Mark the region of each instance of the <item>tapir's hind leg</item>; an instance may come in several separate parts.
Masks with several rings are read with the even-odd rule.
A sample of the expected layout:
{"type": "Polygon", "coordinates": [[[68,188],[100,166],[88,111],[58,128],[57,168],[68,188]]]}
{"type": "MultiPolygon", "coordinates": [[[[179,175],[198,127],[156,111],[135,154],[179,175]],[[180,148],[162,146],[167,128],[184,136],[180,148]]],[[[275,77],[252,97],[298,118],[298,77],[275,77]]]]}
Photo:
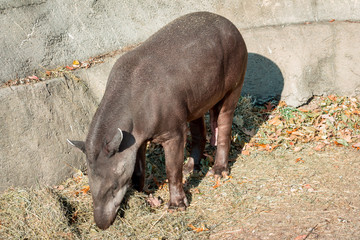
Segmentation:
{"type": "Polygon", "coordinates": [[[210,144],[213,146],[217,146],[218,127],[218,126],[217,122],[221,105],[221,102],[217,104],[211,109],[210,108],[209,114],[210,112],[210,127],[212,135],[210,140],[210,144]]]}
{"type": "Polygon", "coordinates": [[[230,148],[231,136],[231,130],[233,118],[234,113],[236,105],[240,96],[241,91],[241,87],[226,95],[223,99],[221,103],[222,103],[219,107],[219,112],[217,120],[217,137],[215,134],[216,139],[217,147],[214,165],[207,175],[215,175],[215,177],[219,177],[223,176],[224,177],[228,175],[228,157],[230,148]]]}
{"type": "Polygon", "coordinates": [[[189,173],[195,170],[198,171],[200,170],[200,161],[203,155],[204,147],[205,149],[206,137],[206,130],[205,126],[204,117],[202,117],[197,119],[190,122],[191,139],[191,151],[190,156],[186,165],[185,164],[183,170],[184,174],[185,174],[189,173]]]}

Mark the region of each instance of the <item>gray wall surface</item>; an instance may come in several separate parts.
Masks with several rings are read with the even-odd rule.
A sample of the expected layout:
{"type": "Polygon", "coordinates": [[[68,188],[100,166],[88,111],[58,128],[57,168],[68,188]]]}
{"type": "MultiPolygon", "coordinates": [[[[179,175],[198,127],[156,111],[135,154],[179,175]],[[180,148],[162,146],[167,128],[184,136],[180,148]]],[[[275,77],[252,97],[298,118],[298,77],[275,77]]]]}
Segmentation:
{"type": "MultiPolygon", "coordinates": [[[[77,1],[69,0],[0,0],[0,85],[9,80],[35,74],[41,71],[71,64],[74,59],[82,61],[89,58],[141,42],[169,22],[179,16],[190,12],[201,11],[210,11],[224,16],[231,20],[240,30],[248,47],[249,60],[243,95],[253,95],[260,103],[278,95],[290,105],[298,106],[306,102],[311,96],[334,93],[342,95],[360,95],[360,71],[358,65],[360,61],[360,0],[245,0],[241,1],[229,0],[150,1],[86,0],[77,1]]],[[[60,78],[35,84],[0,89],[0,191],[10,186],[29,186],[39,183],[55,184],[71,174],[73,169],[80,168],[84,163],[84,155],[66,144],[66,138],[77,140],[85,139],[88,127],[97,105],[103,94],[108,75],[117,55],[94,67],[74,72],[84,81],[76,81],[66,78],[60,78]]]]}
{"type": "MultiPolygon", "coordinates": [[[[0,72],[0,82],[31,74],[36,70],[69,64],[75,59],[83,60],[104,53],[144,40],[168,22],[183,14],[196,11],[211,11],[222,15],[230,19],[240,29],[255,29],[261,27],[295,24],[307,22],[327,21],[331,19],[342,20],[360,20],[360,3],[355,0],[299,0],[295,1],[279,0],[247,0],[243,1],[229,0],[210,0],[168,1],[158,0],[152,1],[86,0],[82,1],[64,0],[60,1],[50,0],[0,0],[0,40],[1,46],[0,61],[2,68],[0,72]]],[[[258,40],[262,41],[262,35],[258,40]]]]}

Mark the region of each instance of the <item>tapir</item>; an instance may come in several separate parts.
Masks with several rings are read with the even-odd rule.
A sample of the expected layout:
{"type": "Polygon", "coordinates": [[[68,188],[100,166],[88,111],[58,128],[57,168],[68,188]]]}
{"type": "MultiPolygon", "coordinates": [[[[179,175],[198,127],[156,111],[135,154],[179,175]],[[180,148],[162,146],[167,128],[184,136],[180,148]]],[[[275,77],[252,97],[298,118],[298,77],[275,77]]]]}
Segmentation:
{"type": "Polygon", "coordinates": [[[206,128],[203,115],[209,111],[212,135],[210,142],[217,146],[214,165],[208,174],[219,177],[228,175],[228,158],[231,141],[231,129],[233,116],[241,91],[245,75],[248,55],[245,43],[237,28],[227,18],[208,12],[197,12],[185,15],[174,20],[162,28],[136,48],[121,56],[114,65],[110,73],[104,95],[92,120],[86,141],[67,141],[86,153],[89,181],[93,202],[95,222],[100,229],[107,229],[115,219],[121,202],[128,188],[132,186],[138,190],[143,190],[145,177],[145,154],[148,141],[159,143],[164,147],[166,171],[169,186],[170,198],[167,208],[184,210],[188,205],[182,182],[183,173],[199,169],[206,141],[206,128]],[[188,128],[191,134],[191,149],[188,162],[184,166],[184,150],[188,128]]]}

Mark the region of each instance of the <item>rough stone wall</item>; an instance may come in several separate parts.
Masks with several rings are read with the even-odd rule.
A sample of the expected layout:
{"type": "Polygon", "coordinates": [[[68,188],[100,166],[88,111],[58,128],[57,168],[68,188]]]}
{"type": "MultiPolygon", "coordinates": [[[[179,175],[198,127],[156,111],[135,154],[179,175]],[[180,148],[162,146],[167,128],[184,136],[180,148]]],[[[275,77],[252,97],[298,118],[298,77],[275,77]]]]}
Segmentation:
{"type": "Polygon", "coordinates": [[[67,138],[74,139],[83,139],[86,135],[90,120],[95,111],[96,104],[88,93],[88,88],[84,84],[66,80],[62,78],[27,86],[22,86],[0,89],[0,192],[10,186],[30,186],[39,183],[55,184],[71,174],[76,169],[81,169],[85,162],[83,154],[77,151],[71,151],[66,141],[67,138]]]}
{"type": "Polygon", "coordinates": [[[212,0],[164,1],[160,0],[150,1],[137,0],[133,1],[105,0],[86,0],[82,1],[64,0],[60,1],[50,0],[0,0],[0,40],[1,44],[0,61],[2,68],[0,72],[0,82],[31,74],[36,70],[68,64],[75,59],[83,60],[93,56],[111,51],[144,40],[161,27],[178,16],[191,12],[203,10],[210,11],[223,15],[231,20],[241,29],[254,29],[259,27],[295,24],[306,22],[326,21],[330,19],[343,20],[360,20],[360,3],[355,0],[299,0],[295,1],[281,0],[248,0],[244,1],[230,0],[212,0]]]}

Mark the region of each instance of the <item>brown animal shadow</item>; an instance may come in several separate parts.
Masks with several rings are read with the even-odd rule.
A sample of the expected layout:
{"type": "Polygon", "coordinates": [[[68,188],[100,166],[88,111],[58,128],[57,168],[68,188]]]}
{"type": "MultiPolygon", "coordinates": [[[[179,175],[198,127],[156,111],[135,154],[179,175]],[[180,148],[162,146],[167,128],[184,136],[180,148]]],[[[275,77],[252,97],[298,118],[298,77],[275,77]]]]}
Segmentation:
{"type": "MultiPolygon", "coordinates": [[[[268,117],[279,102],[284,84],[283,76],[278,66],[271,60],[261,55],[249,52],[247,70],[241,96],[236,107],[232,129],[232,141],[229,156],[229,170],[231,175],[231,168],[237,157],[240,155],[245,144],[248,143],[268,117]]],[[[148,147],[146,155],[147,161],[146,165],[147,167],[146,173],[145,192],[152,193],[166,184],[165,156],[160,145],[156,145],[151,143],[148,147]]],[[[210,119],[209,114],[205,114],[205,119],[207,130],[207,142],[205,148],[204,155],[201,161],[201,170],[184,177],[186,181],[184,189],[190,204],[192,200],[192,195],[190,190],[197,187],[205,176],[207,172],[213,165],[216,148],[210,144],[210,140],[211,134],[209,121],[210,119]]],[[[190,156],[191,142],[191,137],[189,133],[185,150],[185,157],[190,156]]]]}

